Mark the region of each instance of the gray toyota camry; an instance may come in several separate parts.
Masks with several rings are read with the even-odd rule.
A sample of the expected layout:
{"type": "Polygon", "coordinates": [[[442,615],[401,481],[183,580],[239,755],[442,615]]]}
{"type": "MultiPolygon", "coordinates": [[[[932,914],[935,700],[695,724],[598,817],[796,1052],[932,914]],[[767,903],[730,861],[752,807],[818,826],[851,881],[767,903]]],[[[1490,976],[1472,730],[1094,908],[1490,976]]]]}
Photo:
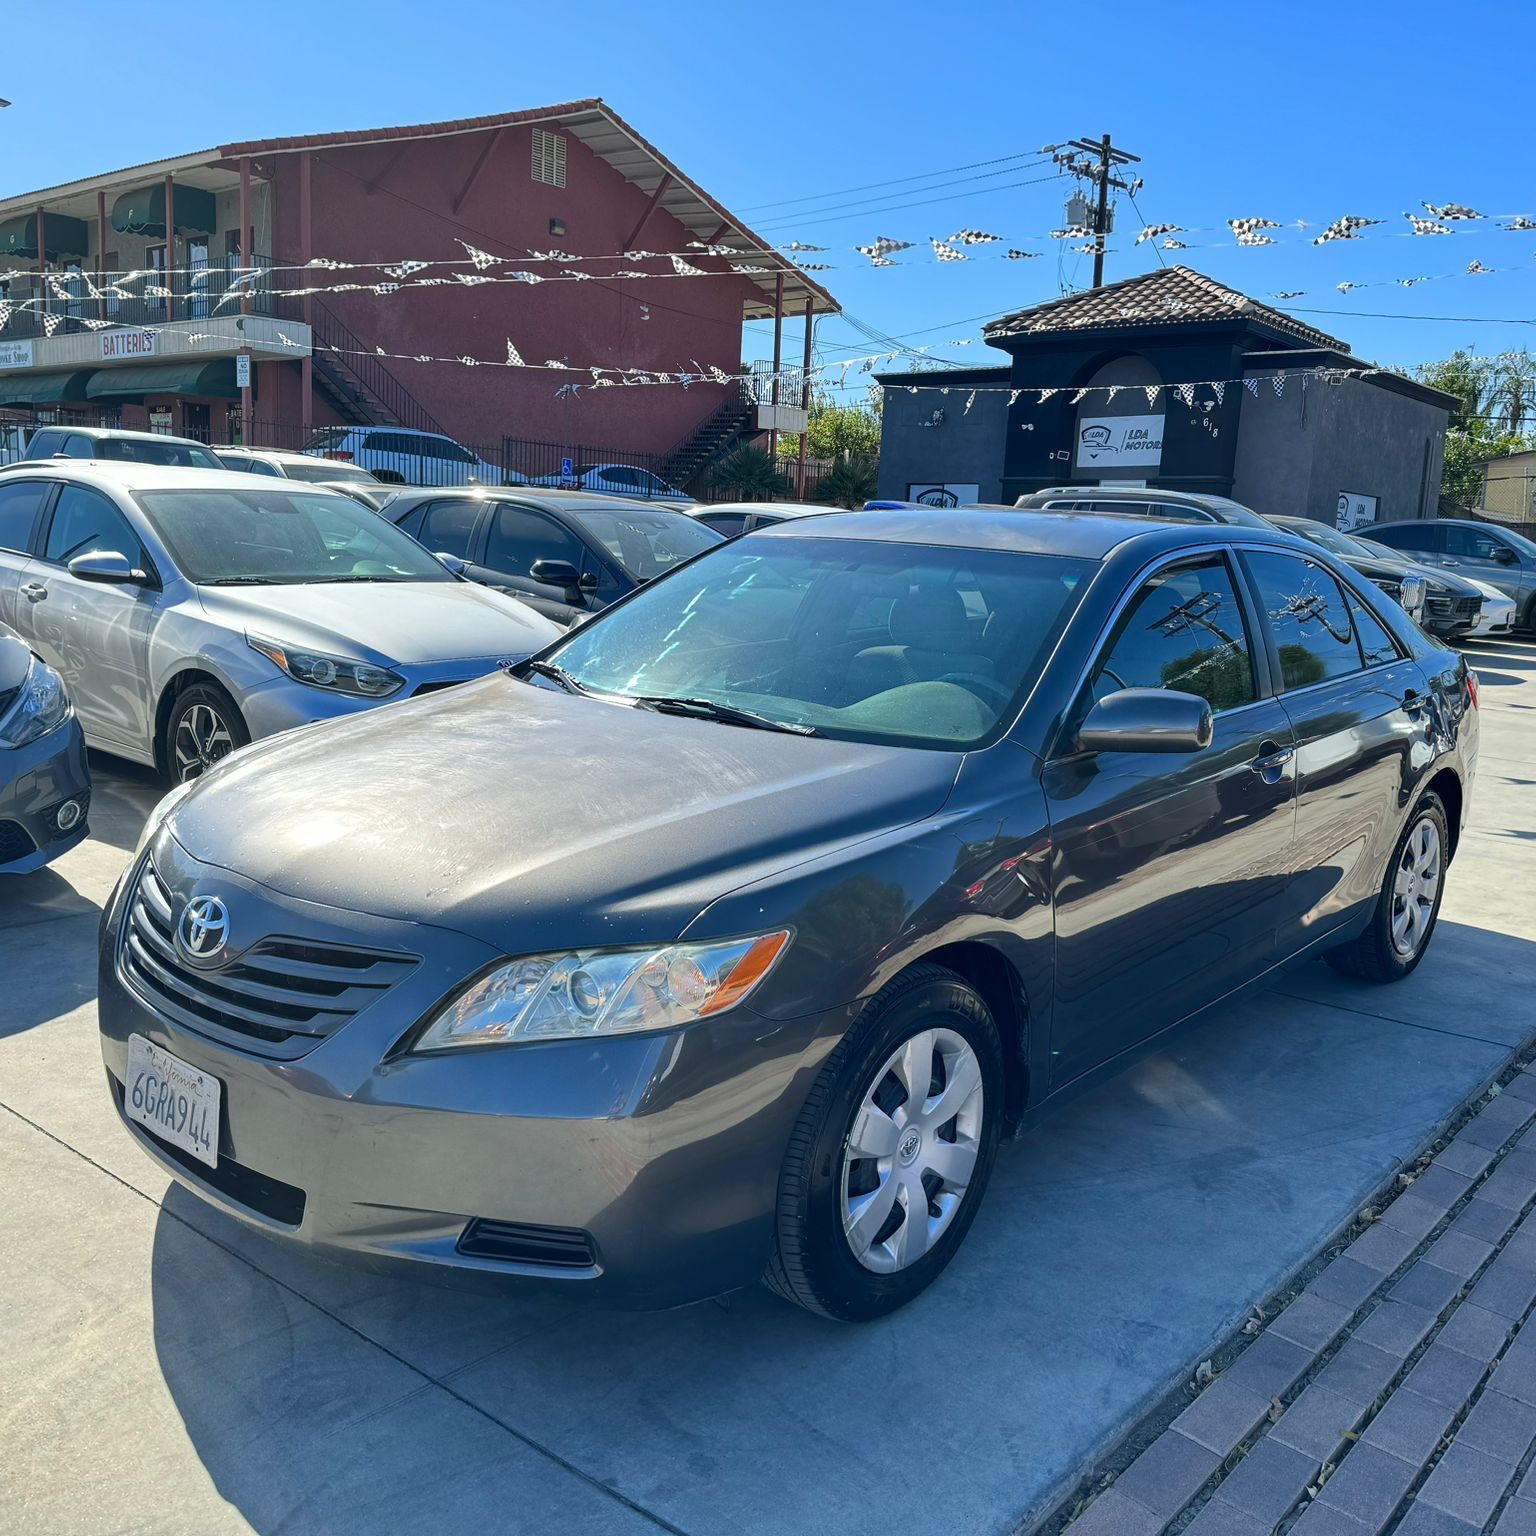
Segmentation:
{"type": "Polygon", "coordinates": [[[1407,976],[1426,952],[1465,815],[1477,744],[1476,679],[1463,662],[1332,557],[1275,531],[1099,515],[916,511],[806,518],[711,549],[510,670],[453,690],[258,743],[160,804],[103,917],[100,1021],[109,1086],[131,1135],[172,1174],[209,1203],[275,1236],[360,1262],[516,1277],[651,1305],[681,1303],[764,1277],[784,1297],[836,1318],[869,1318],[907,1302],[949,1265],[977,1213],[999,1146],[1047,1099],[1073,1091],[1155,1036],[1306,951],[1378,983],[1407,976]]]}

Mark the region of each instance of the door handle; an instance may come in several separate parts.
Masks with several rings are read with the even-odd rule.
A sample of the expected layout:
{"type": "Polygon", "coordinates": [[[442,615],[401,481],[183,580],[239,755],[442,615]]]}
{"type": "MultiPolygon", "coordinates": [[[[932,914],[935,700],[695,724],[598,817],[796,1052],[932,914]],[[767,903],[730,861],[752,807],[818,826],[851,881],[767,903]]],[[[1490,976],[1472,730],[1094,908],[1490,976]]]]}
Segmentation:
{"type": "Polygon", "coordinates": [[[1251,768],[1262,775],[1277,772],[1293,759],[1294,747],[1280,747],[1271,742],[1264,742],[1261,747],[1269,750],[1261,750],[1261,754],[1252,761],[1251,768]]]}
{"type": "Polygon", "coordinates": [[[27,583],[20,587],[21,594],[30,601],[35,603],[46,599],[48,592],[47,587],[40,583],[27,583]]]}
{"type": "Polygon", "coordinates": [[[1409,688],[1405,693],[1401,701],[1403,709],[1410,715],[1417,715],[1425,709],[1427,704],[1427,699],[1415,689],[1409,688]]]}

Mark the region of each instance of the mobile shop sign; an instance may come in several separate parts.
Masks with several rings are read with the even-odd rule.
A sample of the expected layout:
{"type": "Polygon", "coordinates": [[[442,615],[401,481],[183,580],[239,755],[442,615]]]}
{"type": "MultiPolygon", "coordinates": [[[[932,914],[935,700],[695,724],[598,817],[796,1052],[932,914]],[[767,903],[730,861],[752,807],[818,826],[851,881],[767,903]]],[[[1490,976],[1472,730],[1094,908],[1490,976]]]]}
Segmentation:
{"type": "Polygon", "coordinates": [[[1161,414],[1105,417],[1083,417],[1078,420],[1075,460],[1076,468],[1087,469],[1157,467],[1160,463],[1165,418],[1161,414]]]}
{"type": "Polygon", "coordinates": [[[19,341],[0,341],[0,368],[27,368],[33,366],[33,345],[30,339],[19,341]]]}
{"type": "Polygon", "coordinates": [[[106,361],[157,355],[159,337],[156,330],[145,328],[124,328],[99,332],[101,358],[106,361]]]}

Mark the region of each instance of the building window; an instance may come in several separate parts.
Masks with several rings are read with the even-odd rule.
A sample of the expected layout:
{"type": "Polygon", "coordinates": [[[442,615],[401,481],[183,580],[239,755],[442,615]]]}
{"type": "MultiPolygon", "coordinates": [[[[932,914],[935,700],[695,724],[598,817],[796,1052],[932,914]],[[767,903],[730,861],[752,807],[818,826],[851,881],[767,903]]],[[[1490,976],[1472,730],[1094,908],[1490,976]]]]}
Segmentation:
{"type": "Polygon", "coordinates": [[[532,139],[532,177],[534,181],[562,188],[566,187],[566,140],[564,135],[534,128],[532,139]]]}

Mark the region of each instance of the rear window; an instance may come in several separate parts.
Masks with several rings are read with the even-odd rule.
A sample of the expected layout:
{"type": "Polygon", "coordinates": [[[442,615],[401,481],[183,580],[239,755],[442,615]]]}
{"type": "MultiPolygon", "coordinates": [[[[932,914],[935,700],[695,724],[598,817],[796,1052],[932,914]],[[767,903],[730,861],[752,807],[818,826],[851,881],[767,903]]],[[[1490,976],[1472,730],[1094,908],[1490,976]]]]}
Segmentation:
{"type": "Polygon", "coordinates": [[[94,453],[98,459],[159,466],[223,469],[224,465],[214,453],[198,445],[170,440],[163,441],[150,438],[120,438],[109,437],[96,440],[94,453]]]}
{"type": "Polygon", "coordinates": [[[324,482],[357,481],[375,485],[379,483],[374,476],[364,469],[340,461],[328,460],[318,460],[312,463],[285,461],[286,476],[290,479],[309,482],[324,482]]]}
{"type": "Polygon", "coordinates": [[[307,453],[339,447],[350,434],[351,428],[334,427],[317,430],[304,449],[307,453]]]}

